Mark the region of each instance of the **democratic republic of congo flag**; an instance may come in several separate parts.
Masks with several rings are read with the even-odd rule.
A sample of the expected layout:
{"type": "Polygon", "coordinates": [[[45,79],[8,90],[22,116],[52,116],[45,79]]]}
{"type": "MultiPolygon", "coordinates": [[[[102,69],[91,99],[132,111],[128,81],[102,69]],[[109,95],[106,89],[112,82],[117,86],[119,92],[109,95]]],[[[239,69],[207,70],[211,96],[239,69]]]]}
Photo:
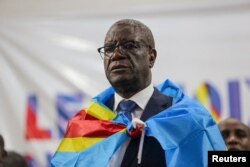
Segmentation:
{"type": "Polygon", "coordinates": [[[113,123],[111,120],[115,118],[115,114],[107,108],[99,104],[94,100],[87,109],[82,110],[75,116],[70,120],[64,137],[61,142],[52,160],[52,166],[72,167],[81,166],[81,167],[88,166],[97,166],[101,167],[103,164],[107,164],[110,158],[120,145],[122,143],[129,137],[126,134],[126,126],[119,124],[113,123]]]}
{"type": "MultiPolygon", "coordinates": [[[[167,80],[157,87],[158,90],[164,94],[173,97],[173,105],[160,113],[150,118],[145,122],[147,126],[145,130],[145,135],[155,137],[159,142],[165,151],[166,163],[168,167],[200,167],[207,166],[208,150],[226,150],[226,147],[216,124],[207,110],[195,100],[184,95],[182,91],[178,87],[168,80],[167,80]]],[[[60,144],[51,162],[53,167],[106,167],[109,161],[116,151],[129,137],[126,128],[131,127],[131,123],[127,123],[112,111],[107,108],[104,104],[109,98],[113,96],[114,92],[113,88],[109,88],[94,98],[89,107],[81,111],[74,117],[70,120],[65,135],[60,144]]]]}

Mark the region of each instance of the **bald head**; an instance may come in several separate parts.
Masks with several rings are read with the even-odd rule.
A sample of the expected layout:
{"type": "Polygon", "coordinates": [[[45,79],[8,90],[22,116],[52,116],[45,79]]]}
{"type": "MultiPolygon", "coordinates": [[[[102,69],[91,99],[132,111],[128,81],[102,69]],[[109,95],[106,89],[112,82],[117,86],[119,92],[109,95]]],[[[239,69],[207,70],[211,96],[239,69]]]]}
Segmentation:
{"type": "Polygon", "coordinates": [[[114,23],[110,28],[107,34],[109,34],[112,30],[113,28],[118,26],[121,25],[129,25],[130,27],[134,27],[137,32],[139,32],[145,37],[146,41],[145,41],[151,48],[155,48],[155,44],[153,35],[151,31],[146,25],[141,22],[137,20],[131,19],[123,19],[121,20],[120,20],[114,23]]]}
{"type": "Polygon", "coordinates": [[[236,119],[232,118],[228,118],[220,122],[218,125],[222,135],[229,151],[239,150],[249,150],[250,152],[250,131],[249,127],[240,121],[236,119]]]}

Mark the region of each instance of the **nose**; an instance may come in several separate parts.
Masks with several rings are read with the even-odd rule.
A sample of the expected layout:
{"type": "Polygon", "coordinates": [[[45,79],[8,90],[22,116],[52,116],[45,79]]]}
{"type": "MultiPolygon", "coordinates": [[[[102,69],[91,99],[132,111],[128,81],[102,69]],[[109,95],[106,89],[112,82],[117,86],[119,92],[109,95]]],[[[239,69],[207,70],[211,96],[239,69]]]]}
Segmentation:
{"type": "Polygon", "coordinates": [[[238,137],[233,134],[232,134],[229,136],[228,137],[226,140],[226,143],[230,145],[234,144],[238,144],[239,143],[239,139],[237,138],[238,137]]]}
{"type": "Polygon", "coordinates": [[[113,60],[120,59],[126,58],[125,57],[123,53],[122,50],[119,45],[117,46],[116,46],[110,58],[113,60]]]}

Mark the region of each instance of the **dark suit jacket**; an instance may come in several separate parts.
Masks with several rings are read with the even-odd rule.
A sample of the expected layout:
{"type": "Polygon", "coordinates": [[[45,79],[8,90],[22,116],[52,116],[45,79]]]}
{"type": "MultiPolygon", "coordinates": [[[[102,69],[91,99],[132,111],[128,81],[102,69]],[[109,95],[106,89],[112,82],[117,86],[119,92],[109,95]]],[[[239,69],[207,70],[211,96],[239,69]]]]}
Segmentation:
{"type": "MultiPolygon", "coordinates": [[[[165,153],[164,152],[158,141],[154,138],[145,136],[144,143],[143,147],[142,160],[140,165],[138,165],[137,160],[137,156],[139,145],[140,139],[132,139],[129,144],[122,161],[121,167],[166,167],[165,153]]],[[[164,110],[172,105],[172,98],[168,96],[162,94],[156,89],[154,89],[154,92],[147,105],[141,117],[141,120],[145,121],[149,118],[155,115],[164,110]]],[[[111,109],[113,109],[114,101],[114,97],[113,97],[105,104],[111,109]]]]}

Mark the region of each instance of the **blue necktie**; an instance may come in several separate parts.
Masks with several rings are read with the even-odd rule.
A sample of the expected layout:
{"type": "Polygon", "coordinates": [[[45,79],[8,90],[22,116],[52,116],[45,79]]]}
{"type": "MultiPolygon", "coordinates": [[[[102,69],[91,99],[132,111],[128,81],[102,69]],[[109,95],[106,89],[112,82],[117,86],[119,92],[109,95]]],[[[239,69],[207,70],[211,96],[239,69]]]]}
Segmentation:
{"type": "Polygon", "coordinates": [[[129,120],[133,120],[132,119],[131,111],[132,113],[133,111],[137,105],[134,101],[130,100],[124,101],[124,100],[120,102],[118,106],[119,112],[125,113],[124,114],[129,120]]]}

